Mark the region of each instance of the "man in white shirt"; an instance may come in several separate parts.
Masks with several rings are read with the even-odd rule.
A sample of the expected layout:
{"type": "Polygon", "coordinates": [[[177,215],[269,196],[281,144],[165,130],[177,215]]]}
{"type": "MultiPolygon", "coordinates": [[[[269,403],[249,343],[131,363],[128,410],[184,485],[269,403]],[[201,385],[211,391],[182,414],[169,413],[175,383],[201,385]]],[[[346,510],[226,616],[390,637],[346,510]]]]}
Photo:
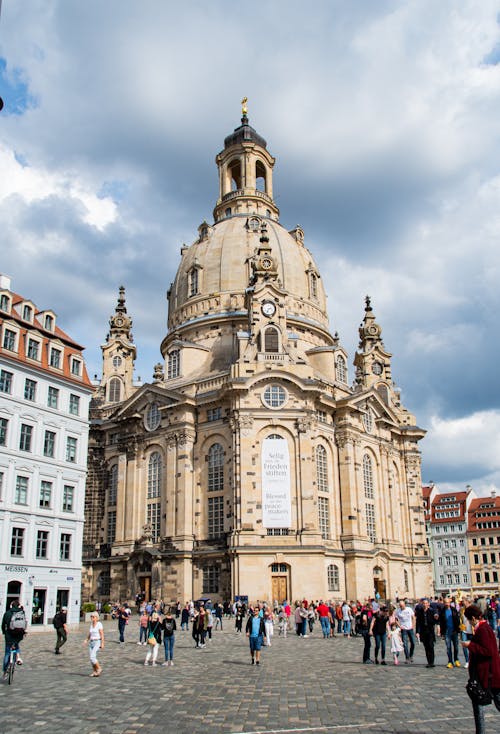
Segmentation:
{"type": "Polygon", "coordinates": [[[397,623],[401,630],[405,657],[405,663],[413,663],[413,658],[416,640],[415,631],[415,615],[413,610],[407,606],[405,600],[399,600],[399,608],[395,614],[397,623]]]}

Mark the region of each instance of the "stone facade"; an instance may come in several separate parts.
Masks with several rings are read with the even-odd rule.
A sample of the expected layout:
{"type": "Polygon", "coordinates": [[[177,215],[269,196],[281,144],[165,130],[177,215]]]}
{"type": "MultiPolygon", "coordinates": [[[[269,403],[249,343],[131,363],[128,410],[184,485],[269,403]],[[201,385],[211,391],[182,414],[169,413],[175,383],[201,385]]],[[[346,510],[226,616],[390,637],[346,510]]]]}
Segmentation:
{"type": "Polygon", "coordinates": [[[122,289],[103,352],[103,374],[92,405],[85,547],[84,598],[131,598],[141,587],[147,596],[169,600],[197,598],[227,599],[246,594],[250,599],[319,598],[366,598],[378,590],[383,598],[404,592],[413,597],[428,593],[431,575],[425,531],[418,443],[425,433],[402,405],[391,375],[391,355],[386,350],[368,297],[356,355],[354,384],[349,383],[346,353],[329,327],[323,281],[299,226],[288,232],[280,223],[272,188],[274,159],[244,113],[241,124],[225,141],[224,150],[216,157],[219,173],[219,196],[211,225],[203,221],[191,247],[183,246],[176,277],[169,290],[168,332],[160,346],[164,362],[155,366],[152,383],[134,388],[131,375],[135,353],[122,289]]]}

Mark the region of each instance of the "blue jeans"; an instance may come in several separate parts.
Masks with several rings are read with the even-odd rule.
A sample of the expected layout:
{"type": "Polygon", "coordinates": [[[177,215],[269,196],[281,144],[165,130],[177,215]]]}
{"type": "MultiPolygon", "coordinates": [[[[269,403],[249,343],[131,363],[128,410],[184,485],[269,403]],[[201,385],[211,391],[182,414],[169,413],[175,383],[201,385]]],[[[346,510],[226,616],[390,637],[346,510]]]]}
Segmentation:
{"type": "Polygon", "coordinates": [[[320,617],[319,620],[321,624],[321,628],[323,631],[323,637],[330,637],[330,620],[326,617],[320,617]]]}
{"type": "Polygon", "coordinates": [[[415,631],[412,629],[407,630],[403,628],[401,631],[402,635],[402,639],[405,657],[406,660],[413,658],[416,641],[415,631]],[[408,640],[410,641],[408,647],[408,640]]]}
{"type": "MultiPolygon", "coordinates": [[[[464,631],[461,632],[461,637],[462,641],[469,641],[472,639],[472,635],[467,633],[464,631]]],[[[469,660],[469,652],[467,647],[463,647],[464,656],[466,664],[469,660]]]]}
{"type": "Polygon", "coordinates": [[[145,627],[140,626],[139,642],[141,643],[142,642],[146,643],[147,641],[147,628],[145,627]]]}
{"type": "Polygon", "coordinates": [[[446,632],[445,637],[446,646],[448,659],[449,663],[453,663],[458,660],[458,632],[451,632],[453,633],[446,632]]]}
{"type": "Polygon", "coordinates": [[[124,642],[124,633],[126,624],[126,620],[119,620],[118,623],[119,636],[119,640],[120,642],[124,642]]]}
{"type": "Polygon", "coordinates": [[[342,633],[342,626],[343,624],[342,619],[337,619],[337,633],[340,634],[342,633]]]}
{"type": "Polygon", "coordinates": [[[6,672],[9,662],[11,649],[14,649],[16,655],[20,655],[20,651],[19,642],[9,643],[5,642],[5,651],[3,665],[3,672],[6,672]]]}
{"type": "Polygon", "coordinates": [[[301,632],[302,636],[305,636],[307,633],[307,618],[303,618],[302,621],[302,627],[301,632]]]}
{"type": "Polygon", "coordinates": [[[343,620],[343,632],[345,636],[350,635],[351,631],[351,624],[350,620],[343,620]]]}
{"type": "Polygon", "coordinates": [[[381,659],[385,661],[386,645],[386,636],[387,638],[386,633],[381,634],[374,634],[375,642],[375,658],[378,659],[379,648],[381,653],[381,659]]]}
{"type": "Polygon", "coordinates": [[[167,636],[166,634],[164,637],[165,661],[173,660],[173,654],[175,639],[175,635],[167,636]]]}

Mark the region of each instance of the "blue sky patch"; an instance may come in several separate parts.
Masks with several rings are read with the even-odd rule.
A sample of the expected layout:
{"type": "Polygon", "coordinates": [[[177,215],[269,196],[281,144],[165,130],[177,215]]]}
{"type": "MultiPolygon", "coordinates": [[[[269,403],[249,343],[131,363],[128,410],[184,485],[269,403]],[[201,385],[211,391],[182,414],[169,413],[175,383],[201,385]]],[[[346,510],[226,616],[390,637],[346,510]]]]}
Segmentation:
{"type": "Polygon", "coordinates": [[[0,57],[0,95],[4,101],[3,115],[20,115],[24,114],[26,110],[31,109],[37,106],[37,100],[29,91],[23,70],[19,68],[7,69],[7,63],[5,59],[0,57]]]}

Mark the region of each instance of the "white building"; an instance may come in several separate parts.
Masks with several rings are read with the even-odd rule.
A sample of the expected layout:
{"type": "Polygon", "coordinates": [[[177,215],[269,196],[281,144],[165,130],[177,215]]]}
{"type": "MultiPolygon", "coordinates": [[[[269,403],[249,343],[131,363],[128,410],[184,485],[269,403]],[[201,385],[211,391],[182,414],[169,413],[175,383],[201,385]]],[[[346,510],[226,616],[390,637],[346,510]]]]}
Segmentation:
{"type": "Polygon", "coordinates": [[[82,355],[82,349],[58,327],[55,313],[51,310],[39,311],[33,303],[10,290],[10,278],[0,274],[0,612],[4,612],[13,598],[19,597],[26,610],[29,624],[48,624],[59,607],[68,606],[68,622],[78,622],[80,609],[81,567],[88,438],[88,409],[91,390],[82,355]]]}

